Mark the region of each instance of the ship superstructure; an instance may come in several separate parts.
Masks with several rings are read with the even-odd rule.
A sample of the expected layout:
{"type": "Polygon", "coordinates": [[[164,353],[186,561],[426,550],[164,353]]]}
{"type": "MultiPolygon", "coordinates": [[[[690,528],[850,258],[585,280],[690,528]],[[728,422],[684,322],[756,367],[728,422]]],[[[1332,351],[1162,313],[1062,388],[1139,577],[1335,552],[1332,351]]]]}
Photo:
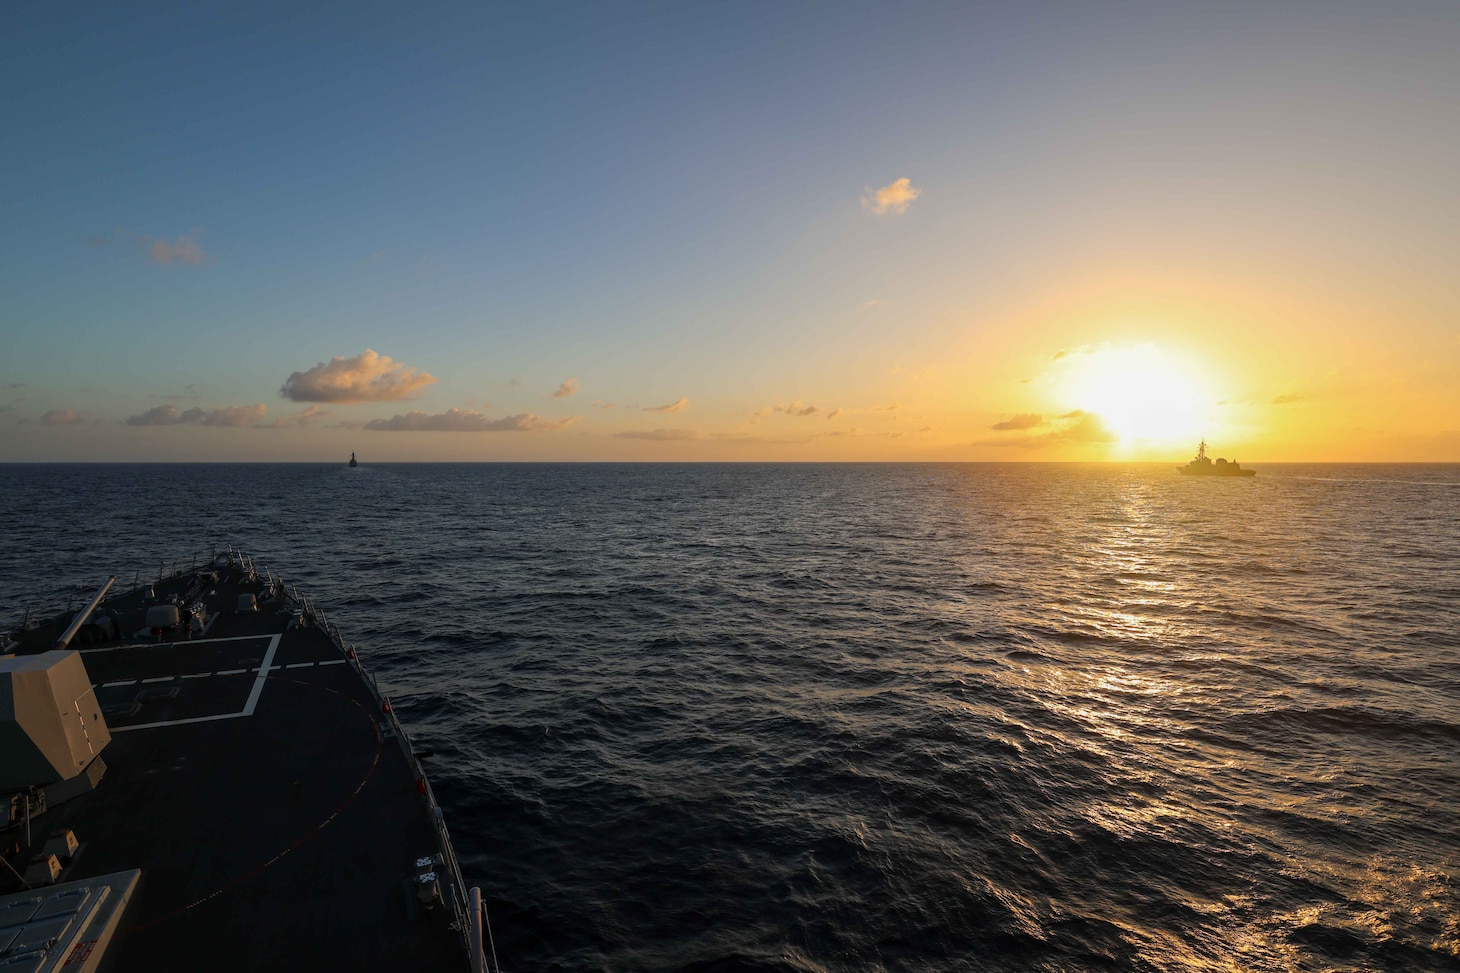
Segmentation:
{"type": "Polygon", "coordinates": [[[1255,471],[1242,469],[1235,460],[1229,461],[1224,458],[1219,458],[1214,461],[1206,455],[1207,445],[1203,438],[1194,459],[1183,467],[1178,467],[1179,472],[1186,475],[1211,476],[1255,476],[1255,471]]]}
{"type": "Polygon", "coordinates": [[[467,888],[422,761],[431,755],[416,750],[356,649],[305,594],[231,549],[112,596],[109,581],[79,613],[25,624],[0,643],[0,825],[5,857],[0,879],[0,971],[91,970],[103,960],[117,973],[159,970],[489,970],[490,940],[478,890],[467,888]]]}

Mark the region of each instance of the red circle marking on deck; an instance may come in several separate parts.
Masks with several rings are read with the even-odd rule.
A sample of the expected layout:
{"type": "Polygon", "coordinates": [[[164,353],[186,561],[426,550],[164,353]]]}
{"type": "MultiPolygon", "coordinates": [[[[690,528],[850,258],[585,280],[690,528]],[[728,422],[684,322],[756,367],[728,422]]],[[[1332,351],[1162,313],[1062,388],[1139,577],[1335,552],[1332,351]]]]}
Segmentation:
{"type": "Polygon", "coordinates": [[[336,819],[358,795],[373,776],[378,767],[383,749],[383,738],[374,718],[360,702],[335,689],[285,677],[265,676],[266,679],[293,683],[307,688],[320,689],[338,696],[353,704],[369,720],[375,740],[375,751],[370,765],[365,774],[349,795],[326,817],[291,844],[266,861],[223,884],[196,900],[175,910],[134,927],[137,932],[183,914],[219,896],[261,873],[302,845],[336,819]]]}

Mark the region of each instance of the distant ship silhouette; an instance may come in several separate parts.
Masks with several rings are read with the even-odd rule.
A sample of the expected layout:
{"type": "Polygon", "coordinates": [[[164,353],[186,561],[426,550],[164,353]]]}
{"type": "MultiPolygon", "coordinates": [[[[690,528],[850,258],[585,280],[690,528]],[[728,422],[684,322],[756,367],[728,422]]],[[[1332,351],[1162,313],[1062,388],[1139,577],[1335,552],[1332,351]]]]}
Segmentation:
{"type": "Polygon", "coordinates": [[[356,456],[354,452],[352,452],[348,465],[351,468],[355,468],[359,465],[357,461],[356,456]]]}
{"type": "Polygon", "coordinates": [[[1184,467],[1178,467],[1178,471],[1185,475],[1210,476],[1255,476],[1255,471],[1242,469],[1235,460],[1229,462],[1224,458],[1218,458],[1214,463],[1206,454],[1206,444],[1202,439],[1196,457],[1184,467]]]}

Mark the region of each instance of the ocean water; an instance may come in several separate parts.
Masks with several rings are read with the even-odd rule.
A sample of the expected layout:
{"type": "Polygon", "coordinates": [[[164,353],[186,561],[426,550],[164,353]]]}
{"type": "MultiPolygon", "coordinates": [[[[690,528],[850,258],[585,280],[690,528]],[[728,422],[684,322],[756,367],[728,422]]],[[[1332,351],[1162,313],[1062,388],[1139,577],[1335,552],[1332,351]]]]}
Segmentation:
{"type": "Polygon", "coordinates": [[[1168,466],[998,465],[367,465],[353,472],[338,465],[0,466],[0,625],[68,590],[231,542],[311,593],[376,668],[428,762],[468,878],[485,889],[503,970],[727,971],[1460,970],[1460,466],[1264,466],[1252,480],[1187,479],[1168,466]]]}

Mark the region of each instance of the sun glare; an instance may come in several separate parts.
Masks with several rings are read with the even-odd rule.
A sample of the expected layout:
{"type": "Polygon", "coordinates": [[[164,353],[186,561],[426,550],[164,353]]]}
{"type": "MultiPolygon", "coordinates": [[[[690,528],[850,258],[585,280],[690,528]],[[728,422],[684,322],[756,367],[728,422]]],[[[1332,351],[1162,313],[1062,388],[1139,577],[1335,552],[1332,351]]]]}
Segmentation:
{"type": "Polygon", "coordinates": [[[1096,414],[1124,445],[1145,444],[1174,444],[1203,435],[1211,410],[1210,398],[1203,382],[1175,357],[1149,344],[1124,348],[1103,347],[1071,356],[1067,372],[1061,383],[1063,396],[1072,408],[1096,414]]]}

